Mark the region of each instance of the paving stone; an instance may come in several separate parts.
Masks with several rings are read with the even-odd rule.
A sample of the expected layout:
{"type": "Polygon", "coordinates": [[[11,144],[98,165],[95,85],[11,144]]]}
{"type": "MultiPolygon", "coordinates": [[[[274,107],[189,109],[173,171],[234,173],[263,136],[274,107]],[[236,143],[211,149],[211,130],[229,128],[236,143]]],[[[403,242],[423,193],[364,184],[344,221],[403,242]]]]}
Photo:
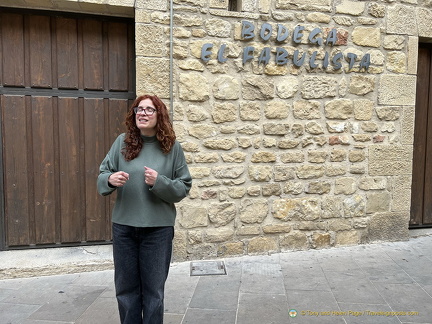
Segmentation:
{"type": "MultiPolygon", "coordinates": [[[[287,324],[382,324],[405,323],[432,324],[432,235],[404,241],[320,250],[299,251],[260,256],[243,256],[224,259],[227,275],[199,276],[190,276],[190,262],[173,263],[170,268],[165,294],[165,324],[203,323],[208,324],[287,324]],[[390,311],[419,312],[409,316],[384,315],[390,311]],[[289,317],[289,309],[297,310],[297,317],[289,317]],[[366,311],[382,315],[365,315],[366,311]],[[357,311],[363,315],[353,315],[357,311]]],[[[0,280],[0,324],[114,324],[119,322],[113,279],[113,270],[107,270],[41,277],[0,280]]]]}
{"type": "Polygon", "coordinates": [[[285,295],[267,294],[260,294],[240,293],[239,302],[236,324],[257,324],[268,323],[266,324],[275,323],[286,323],[289,312],[286,297],[285,295]]]}
{"type": "Polygon", "coordinates": [[[192,308],[188,309],[182,322],[182,324],[212,324],[231,323],[235,323],[236,319],[236,311],[231,311],[217,310],[197,309],[192,308]]]}

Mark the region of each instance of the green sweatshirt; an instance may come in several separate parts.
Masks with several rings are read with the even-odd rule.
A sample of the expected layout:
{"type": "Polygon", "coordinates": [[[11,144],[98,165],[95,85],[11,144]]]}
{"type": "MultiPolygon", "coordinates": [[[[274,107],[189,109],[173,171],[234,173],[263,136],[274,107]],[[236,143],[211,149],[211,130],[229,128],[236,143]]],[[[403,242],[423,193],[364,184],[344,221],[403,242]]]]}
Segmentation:
{"type": "Polygon", "coordinates": [[[188,193],[191,188],[192,180],[186,163],[184,154],[180,144],[176,141],[170,152],[166,155],[161,151],[159,143],[155,137],[142,136],[144,143],[139,155],[131,161],[126,161],[121,151],[124,146],[125,133],[117,137],[108,153],[100,165],[100,173],[97,180],[97,187],[100,195],[108,195],[117,189],[117,196],[111,220],[115,223],[137,227],[147,227],[174,226],[176,211],[174,203],[181,201],[188,193]],[[129,179],[123,187],[113,187],[108,184],[109,175],[118,171],[123,171],[129,174],[129,179]],[[145,183],[144,166],[154,169],[158,174],[155,184],[151,187],[145,183]]]}

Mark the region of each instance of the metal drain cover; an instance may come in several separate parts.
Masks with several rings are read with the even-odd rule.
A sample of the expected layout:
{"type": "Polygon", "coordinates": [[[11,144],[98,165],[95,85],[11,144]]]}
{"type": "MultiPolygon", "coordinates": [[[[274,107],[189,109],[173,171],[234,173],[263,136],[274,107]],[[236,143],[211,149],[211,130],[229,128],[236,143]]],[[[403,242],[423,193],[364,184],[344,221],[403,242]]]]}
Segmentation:
{"type": "Polygon", "coordinates": [[[226,275],[226,270],[225,266],[224,261],[195,261],[190,263],[190,275],[193,276],[214,275],[226,275]]]}

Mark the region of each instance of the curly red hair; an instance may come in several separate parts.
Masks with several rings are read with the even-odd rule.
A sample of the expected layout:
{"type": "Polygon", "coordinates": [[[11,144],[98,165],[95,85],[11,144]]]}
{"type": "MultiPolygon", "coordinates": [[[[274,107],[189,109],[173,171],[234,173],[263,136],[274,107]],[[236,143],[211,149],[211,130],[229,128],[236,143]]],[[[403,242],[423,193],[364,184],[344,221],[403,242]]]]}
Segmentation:
{"type": "Polygon", "coordinates": [[[130,161],[137,157],[143,146],[143,141],[140,130],[136,125],[135,114],[133,108],[138,106],[141,101],[145,99],[150,99],[153,103],[157,111],[157,120],[155,129],[156,131],[156,137],[160,144],[162,152],[167,153],[171,150],[174,144],[176,137],[169,115],[168,109],[161,99],[154,95],[141,95],[134,100],[125,118],[125,122],[127,129],[124,142],[125,146],[122,152],[126,160],[130,161]]]}

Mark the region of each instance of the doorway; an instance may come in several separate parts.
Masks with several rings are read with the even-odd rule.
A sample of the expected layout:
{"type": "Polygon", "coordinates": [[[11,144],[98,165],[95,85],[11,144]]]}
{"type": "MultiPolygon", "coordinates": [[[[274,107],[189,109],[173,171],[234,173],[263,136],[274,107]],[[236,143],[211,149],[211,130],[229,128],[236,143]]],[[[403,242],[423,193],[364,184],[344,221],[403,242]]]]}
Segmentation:
{"type": "Polygon", "coordinates": [[[419,54],[417,74],[417,91],[416,96],[415,119],[414,145],[413,154],[413,164],[410,217],[410,228],[432,227],[432,44],[425,44],[421,43],[419,46],[419,54]]]}
{"type": "Polygon", "coordinates": [[[99,172],[98,167],[116,136],[124,131],[122,123],[130,103],[135,97],[135,75],[134,22],[130,19],[7,9],[1,10],[0,15],[0,67],[1,151],[1,204],[0,247],[4,249],[72,245],[111,241],[110,215],[114,197],[108,199],[98,196],[96,188],[96,179],[99,172]]]}

